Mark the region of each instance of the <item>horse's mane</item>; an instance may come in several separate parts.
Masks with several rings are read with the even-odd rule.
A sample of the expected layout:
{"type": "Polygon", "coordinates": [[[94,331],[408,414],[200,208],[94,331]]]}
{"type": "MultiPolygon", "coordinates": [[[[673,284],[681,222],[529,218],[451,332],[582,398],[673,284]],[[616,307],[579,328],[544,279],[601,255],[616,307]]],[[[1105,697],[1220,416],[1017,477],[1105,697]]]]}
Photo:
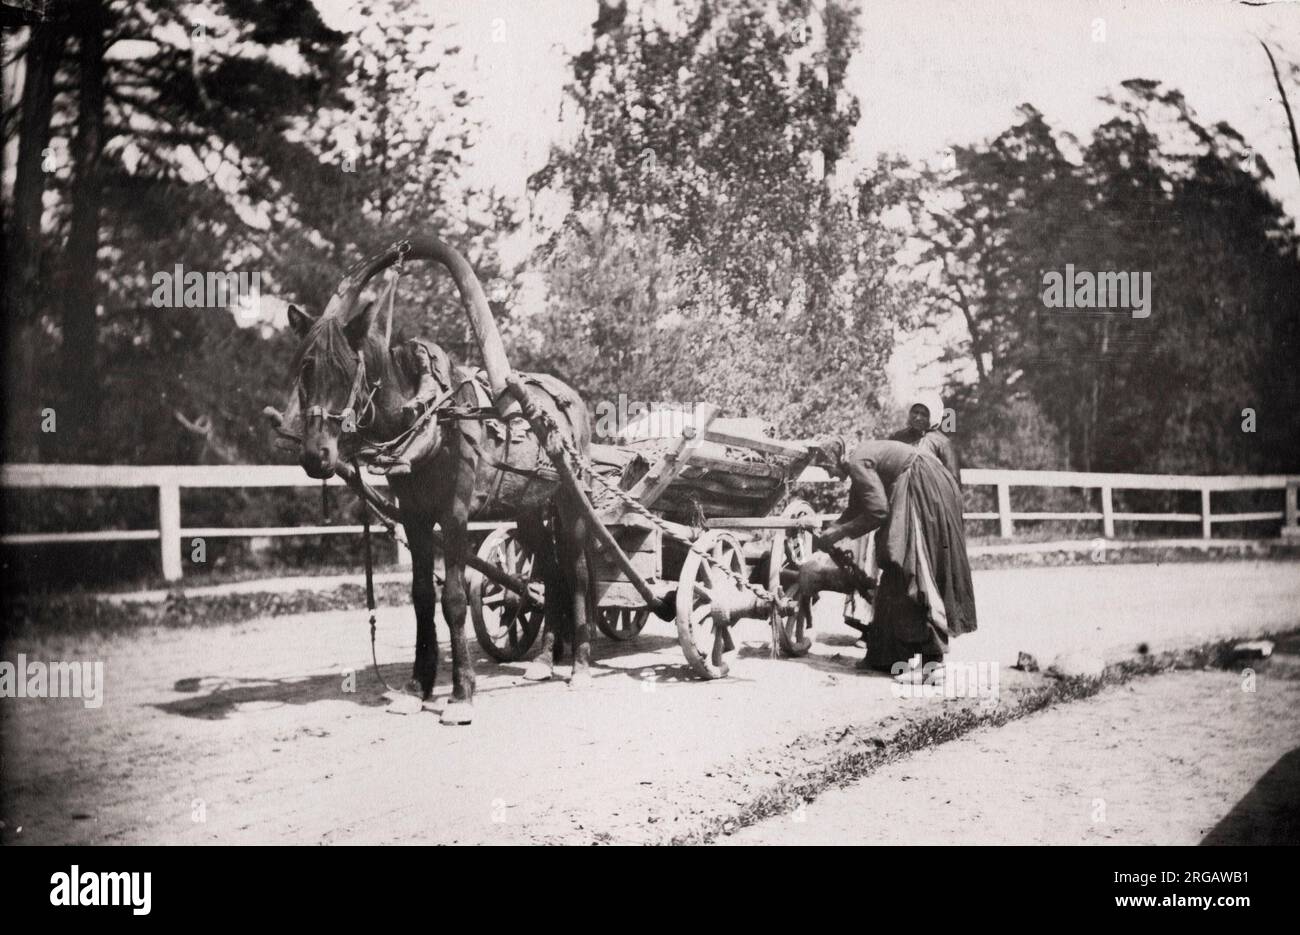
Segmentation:
{"type": "Polygon", "coordinates": [[[295,384],[300,378],[303,365],[310,359],[317,368],[325,366],[345,375],[350,375],[355,367],[356,355],[350,346],[343,329],[343,322],[337,316],[323,316],[315,321],[295,353],[291,366],[291,371],[295,384]]]}

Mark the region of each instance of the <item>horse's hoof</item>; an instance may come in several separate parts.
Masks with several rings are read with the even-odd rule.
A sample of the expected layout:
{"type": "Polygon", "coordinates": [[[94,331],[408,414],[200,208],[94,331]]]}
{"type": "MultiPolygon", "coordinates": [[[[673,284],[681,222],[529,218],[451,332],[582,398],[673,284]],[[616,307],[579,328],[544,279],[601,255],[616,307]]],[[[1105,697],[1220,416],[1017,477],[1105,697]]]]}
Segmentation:
{"type": "Polygon", "coordinates": [[[405,693],[393,693],[386,696],[390,701],[386,709],[388,713],[404,715],[419,713],[423,706],[418,696],[405,693]]]}
{"type": "Polygon", "coordinates": [[[534,681],[544,681],[552,678],[553,672],[553,663],[541,660],[535,660],[527,666],[523,675],[523,679],[534,681]]]}
{"type": "Polygon", "coordinates": [[[440,722],[445,725],[467,725],[473,722],[473,705],[467,702],[450,701],[445,707],[440,717],[440,722]]]}
{"type": "Polygon", "coordinates": [[[593,682],[592,677],[589,671],[584,670],[572,673],[568,681],[569,687],[573,689],[585,689],[591,687],[593,682]]]}

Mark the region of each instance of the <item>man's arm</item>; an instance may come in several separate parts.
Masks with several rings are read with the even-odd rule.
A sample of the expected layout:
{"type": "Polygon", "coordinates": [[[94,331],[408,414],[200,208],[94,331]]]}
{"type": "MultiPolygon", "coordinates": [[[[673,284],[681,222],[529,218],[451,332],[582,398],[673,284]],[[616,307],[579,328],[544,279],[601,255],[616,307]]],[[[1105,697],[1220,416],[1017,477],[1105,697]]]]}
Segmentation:
{"type": "Polygon", "coordinates": [[[840,521],[827,528],[819,538],[819,544],[825,547],[845,538],[857,538],[880,527],[888,514],[888,500],[882,483],[875,469],[860,461],[849,461],[847,469],[851,482],[849,505],[840,521]]]}

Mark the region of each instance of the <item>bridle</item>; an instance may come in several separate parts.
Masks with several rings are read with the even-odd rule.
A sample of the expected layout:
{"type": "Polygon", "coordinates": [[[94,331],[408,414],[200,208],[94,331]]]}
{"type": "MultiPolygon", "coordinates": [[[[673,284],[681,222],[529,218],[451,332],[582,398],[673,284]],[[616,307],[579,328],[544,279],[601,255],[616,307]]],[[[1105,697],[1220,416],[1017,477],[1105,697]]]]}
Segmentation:
{"type": "Polygon", "coordinates": [[[365,364],[364,354],[358,350],[356,368],[353,381],[347,401],[343,409],[337,412],[328,410],[320,405],[310,406],[304,413],[304,427],[310,427],[314,420],[339,422],[341,434],[350,434],[361,430],[373,423],[376,412],[374,397],[380,385],[378,380],[372,385],[368,383],[365,364]]]}
{"type": "MultiPolygon", "coordinates": [[[[363,351],[357,350],[357,366],[347,402],[341,412],[332,412],[319,405],[312,406],[304,412],[304,428],[311,425],[313,419],[339,422],[341,434],[352,434],[373,424],[376,414],[374,398],[381,381],[368,385],[363,351]]],[[[384,341],[384,347],[389,347],[391,340],[395,295],[402,272],[404,261],[411,248],[410,242],[405,240],[397,244],[397,259],[384,294],[379,300],[382,306],[386,298],[387,312],[384,341]]]]}

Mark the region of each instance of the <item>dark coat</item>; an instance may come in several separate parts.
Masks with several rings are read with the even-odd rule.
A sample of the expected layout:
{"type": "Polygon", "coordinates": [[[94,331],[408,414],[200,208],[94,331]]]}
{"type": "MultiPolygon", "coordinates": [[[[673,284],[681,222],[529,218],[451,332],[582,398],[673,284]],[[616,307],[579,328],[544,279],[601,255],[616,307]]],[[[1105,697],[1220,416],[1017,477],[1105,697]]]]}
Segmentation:
{"type": "Polygon", "coordinates": [[[959,456],[949,437],[937,428],[931,428],[922,434],[910,428],[906,428],[890,436],[890,440],[899,441],[929,452],[935,456],[960,484],[961,478],[959,456]]]}

